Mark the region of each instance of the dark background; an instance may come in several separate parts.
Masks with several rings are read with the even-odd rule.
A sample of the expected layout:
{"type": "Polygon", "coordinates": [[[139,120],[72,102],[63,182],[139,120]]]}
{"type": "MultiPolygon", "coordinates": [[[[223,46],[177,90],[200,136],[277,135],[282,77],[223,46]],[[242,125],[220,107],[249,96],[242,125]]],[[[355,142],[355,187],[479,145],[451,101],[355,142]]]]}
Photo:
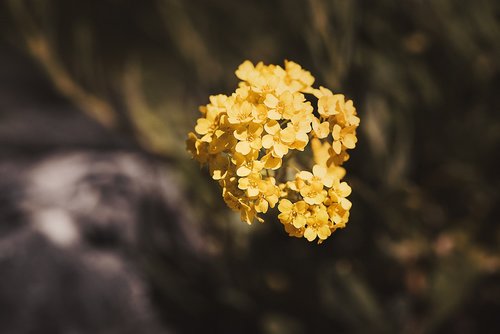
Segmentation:
{"type": "Polygon", "coordinates": [[[247,1],[113,0],[91,1],[39,0],[5,0],[0,2],[0,333],[496,333],[500,331],[500,203],[500,2],[492,0],[464,1],[441,0],[373,1],[312,0],[308,1],[247,1]],[[225,207],[216,184],[186,154],[184,141],[198,116],[197,106],[208,103],[208,95],[232,92],[238,83],[233,71],[246,59],[282,65],[284,58],[298,62],[316,77],[316,85],[323,85],[352,99],[361,118],[357,147],[346,164],[347,180],[353,188],[351,217],[347,228],[337,232],[322,245],[288,237],[271,211],[264,224],[245,225],[225,207]]]}

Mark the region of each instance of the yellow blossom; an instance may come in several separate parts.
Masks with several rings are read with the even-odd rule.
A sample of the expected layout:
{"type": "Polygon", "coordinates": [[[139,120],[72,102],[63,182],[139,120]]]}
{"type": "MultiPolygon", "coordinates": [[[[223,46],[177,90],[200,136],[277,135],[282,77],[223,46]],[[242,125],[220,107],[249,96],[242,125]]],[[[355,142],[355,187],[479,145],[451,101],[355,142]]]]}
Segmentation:
{"type": "Polygon", "coordinates": [[[255,208],[257,212],[262,213],[266,213],[269,207],[273,208],[276,204],[278,202],[280,193],[279,188],[275,183],[275,179],[271,177],[267,180],[263,180],[258,183],[259,190],[260,196],[255,202],[255,208]]]}
{"type": "Polygon", "coordinates": [[[267,133],[267,134],[262,137],[262,146],[267,149],[270,149],[274,157],[281,158],[288,153],[290,147],[296,140],[296,133],[292,127],[288,127],[282,130],[279,124],[276,120],[270,120],[264,127],[267,133]]]}
{"type": "Polygon", "coordinates": [[[305,202],[311,205],[317,204],[321,204],[326,197],[326,192],[323,188],[323,184],[318,181],[314,180],[306,184],[305,184],[299,188],[300,193],[303,198],[305,202]]]}
{"type": "Polygon", "coordinates": [[[206,163],[208,159],[209,154],[208,153],[208,144],[198,139],[196,135],[192,132],[188,133],[188,138],[186,142],[186,147],[187,149],[192,155],[196,160],[202,164],[206,163]]]}
{"type": "Polygon", "coordinates": [[[330,228],[328,224],[329,220],[329,216],[325,207],[321,206],[316,208],[316,212],[307,220],[307,226],[304,232],[304,236],[308,241],[312,241],[318,237],[320,241],[324,240],[330,236],[331,232],[330,228]]]}
{"type": "Polygon", "coordinates": [[[300,65],[292,61],[285,61],[285,68],[287,75],[289,79],[289,85],[293,88],[299,90],[308,91],[313,87],[311,87],[315,80],[309,71],[303,70],[300,65]]]}
{"type": "Polygon", "coordinates": [[[323,117],[328,117],[336,115],[341,111],[341,109],[344,105],[344,101],[345,97],[341,94],[334,94],[328,89],[320,86],[319,90],[315,90],[314,94],[318,99],[318,113],[323,117]]]}
{"type": "Polygon", "coordinates": [[[300,228],[304,227],[307,221],[306,213],[308,212],[308,205],[305,201],[300,201],[293,203],[287,199],[282,199],[279,204],[278,209],[281,213],[277,216],[283,224],[292,224],[296,228],[300,228]]]}
{"type": "Polygon", "coordinates": [[[277,65],[266,65],[260,62],[255,65],[249,61],[244,61],[235,72],[240,81],[238,87],[231,95],[211,95],[208,104],[199,108],[201,115],[186,142],[186,148],[200,164],[207,164],[211,177],[220,184],[223,199],[229,208],[240,213],[241,220],[249,224],[255,220],[263,222],[261,215],[278,204],[278,218],[290,236],[303,237],[310,241],[316,240],[320,243],[327,239],[335,229],[345,227],[352,204],[348,199],[351,189],[344,179],[345,169],[341,166],[349,157],[348,150],[354,148],[357,142],[356,129],[359,125],[359,118],[351,100],[324,87],[313,88],[314,77],[295,62],[285,61],[284,67],[277,65]],[[312,103],[311,96],[316,98],[317,104],[312,103]],[[306,156],[293,155],[299,151],[306,156]],[[306,150],[310,143],[311,150],[306,150]]]}
{"type": "Polygon", "coordinates": [[[359,126],[360,120],[357,116],[356,109],[354,108],[352,100],[344,101],[344,97],[342,94],[342,98],[337,105],[338,114],[335,116],[338,124],[344,127],[348,127],[351,126],[355,127],[359,126]]]}
{"type": "Polygon", "coordinates": [[[303,94],[297,92],[292,94],[290,91],[287,90],[277,97],[272,94],[267,94],[264,101],[264,105],[269,108],[268,115],[269,118],[275,120],[285,119],[289,120],[301,109],[304,98],[303,94]]]}
{"type": "Polygon", "coordinates": [[[212,136],[218,127],[218,120],[219,114],[216,109],[208,109],[205,114],[205,118],[201,118],[197,120],[197,123],[195,127],[195,132],[200,135],[202,135],[201,141],[208,142],[212,141],[212,136]]]}
{"type": "Polygon", "coordinates": [[[248,177],[243,177],[239,179],[238,184],[238,188],[239,188],[246,191],[246,193],[249,198],[253,197],[257,197],[260,193],[261,186],[261,182],[264,182],[260,173],[252,173],[247,176],[248,177]]]}
{"type": "Polygon", "coordinates": [[[241,177],[245,177],[252,173],[258,173],[264,168],[264,163],[258,160],[257,159],[258,155],[258,151],[254,151],[250,154],[244,155],[240,153],[236,152],[233,155],[231,160],[235,167],[237,176],[241,177]]]}
{"type": "Polygon", "coordinates": [[[312,127],[317,138],[320,139],[326,138],[329,134],[330,132],[330,128],[329,130],[330,123],[326,121],[325,122],[321,122],[318,118],[314,117],[312,121],[312,127]]]}
{"type": "Polygon", "coordinates": [[[238,78],[244,81],[250,81],[258,76],[259,76],[259,72],[255,67],[250,61],[246,60],[239,66],[235,73],[238,78]]]}
{"type": "Polygon", "coordinates": [[[275,170],[281,167],[282,165],[282,159],[278,157],[276,157],[270,152],[263,156],[261,160],[264,164],[264,168],[268,169],[275,170]]]}
{"type": "Polygon", "coordinates": [[[237,124],[249,122],[253,119],[253,110],[254,106],[246,100],[241,103],[236,103],[231,106],[227,111],[228,119],[229,123],[233,124],[237,124]]]}
{"type": "Polygon", "coordinates": [[[249,123],[248,125],[242,126],[238,128],[234,131],[234,137],[239,141],[235,147],[235,151],[244,155],[249,154],[251,150],[260,150],[262,147],[261,135],[263,131],[262,125],[255,123],[249,123]]]}
{"type": "Polygon", "coordinates": [[[340,154],[342,150],[342,146],[349,149],[354,149],[357,139],[353,131],[354,130],[352,127],[344,128],[343,129],[337,124],[335,124],[332,131],[332,135],[334,140],[332,146],[332,147],[336,154],[340,154]]]}

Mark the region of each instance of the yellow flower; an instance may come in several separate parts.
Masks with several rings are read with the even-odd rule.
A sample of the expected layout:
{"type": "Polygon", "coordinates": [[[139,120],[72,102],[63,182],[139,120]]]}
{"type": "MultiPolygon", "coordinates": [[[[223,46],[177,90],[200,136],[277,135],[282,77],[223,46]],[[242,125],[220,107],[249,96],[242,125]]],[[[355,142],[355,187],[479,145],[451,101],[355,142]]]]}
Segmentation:
{"type": "Polygon", "coordinates": [[[212,141],[212,136],[218,126],[218,113],[213,111],[206,113],[206,118],[199,118],[195,127],[195,133],[202,135],[201,141],[208,142],[212,141]]]}
{"type": "Polygon", "coordinates": [[[279,66],[273,66],[275,65],[266,66],[261,62],[254,67],[250,62],[244,62],[236,72],[237,76],[250,86],[251,90],[264,96],[268,93],[273,92],[282,92],[286,89],[283,82],[286,72],[279,66]]]}
{"type": "Polygon", "coordinates": [[[304,227],[307,221],[306,213],[308,212],[308,207],[309,207],[307,203],[303,201],[299,201],[294,203],[287,199],[282,199],[278,205],[278,209],[281,213],[277,216],[283,224],[292,224],[296,228],[300,228],[304,227]]]}
{"type": "Polygon", "coordinates": [[[259,104],[254,108],[253,109],[252,114],[253,118],[253,122],[257,123],[262,124],[266,123],[268,120],[267,113],[268,115],[268,110],[264,104],[259,104]]]}
{"type": "Polygon", "coordinates": [[[360,123],[360,119],[357,115],[356,110],[354,107],[352,100],[348,100],[345,105],[344,112],[344,116],[346,121],[346,125],[351,126],[357,127],[360,123]]]}
{"type": "Polygon", "coordinates": [[[336,154],[340,154],[342,150],[342,146],[346,147],[346,148],[350,149],[354,148],[357,141],[355,134],[353,132],[354,128],[350,127],[342,129],[338,124],[335,124],[332,131],[332,135],[334,140],[332,146],[333,149],[336,154]]]}
{"type": "Polygon", "coordinates": [[[262,186],[262,182],[266,182],[262,180],[262,175],[259,173],[252,173],[247,176],[248,177],[243,177],[239,179],[238,184],[238,188],[242,190],[245,190],[247,195],[249,198],[256,197],[260,194],[260,190],[262,186]]]}
{"type": "Polygon", "coordinates": [[[259,72],[250,61],[246,60],[241,64],[235,72],[236,76],[240,79],[244,81],[250,81],[254,78],[258,76],[259,76],[259,72]]]}
{"type": "Polygon", "coordinates": [[[257,213],[254,207],[251,206],[244,203],[242,203],[242,205],[240,209],[240,214],[241,220],[245,222],[250,225],[251,225],[254,220],[255,219],[256,219],[261,222],[263,222],[263,219],[257,216],[257,213]]]}
{"type": "Polygon", "coordinates": [[[293,88],[297,90],[303,90],[308,91],[311,87],[315,80],[309,71],[304,71],[300,65],[292,61],[285,61],[285,68],[287,75],[289,79],[289,85],[293,88]]]}
{"type": "Polygon", "coordinates": [[[271,149],[272,155],[278,158],[282,158],[288,152],[290,145],[294,143],[296,136],[295,131],[289,127],[282,129],[279,124],[276,120],[272,120],[265,124],[264,129],[266,130],[267,134],[262,137],[262,146],[267,149],[271,149]]]}
{"type": "Polygon", "coordinates": [[[294,142],[290,146],[290,148],[298,150],[303,151],[307,145],[309,141],[309,134],[312,130],[311,126],[311,122],[314,117],[311,113],[303,112],[291,119],[291,123],[287,123],[287,127],[291,127],[295,134],[295,138],[294,142]]]}
{"type": "Polygon", "coordinates": [[[344,105],[344,95],[340,94],[334,94],[328,89],[320,86],[319,90],[315,90],[314,94],[318,99],[318,112],[321,116],[326,118],[337,114],[341,111],[338,110],[344,105]]]}
{"type": "Polygon", "coordinates": [[[202,164],[206,163],[208,159],[208,143],[200,141],[192,131],[188,135],[188,140],[187,138],[186,145],[187,149],[192,155],[192,156],[202,164]]]}
{"type": "Polygon", "coordinates": [[[245,177],[252,173],[260,173],[264,166],[264,163],[258,160],[257,161],[258,152],[254,151],[249,154],[245,155],[236,152],[234,153],[231,160],[233,164],[234,164],[236,168],[236,172],[237,176],[241,177],[245,177]]]}
{"type": "Polygon", "coordinates": [[[354,108],[352,100],[345,101],[342,94],[342,100],[338,103],[337,107],[338,113],[336,116],[336,120],[338,124],[342,125],[343,127],[347,127],[351,126],[355,127],[359,126],[360,120],[357,116],[356,109],[354,108]]]}
{"type": "Polygon", "coordinates": [[[322,142],[317,138],[313,138],[311,141],[311,147],[313,154],[314,162],[319,165],[324,166],[328,166],[327,162],[329,158],[329,148],[332,146],[327,142],[322,142]]]}
{"type": "Polygon", "coordinates": [[[234,137],[239,140],[235,147],[235,151],[244,155],[249,154],[252,149],[259,151],[262,147],[261,135],[263,131],[262,125],[255,123],[249,123],[248,125],[242,126],[238,128],[234,131],[234,137]]]}
{"type": "Polygon", "coordinates": [[[329,135],[330,131],[330,123],[326,121],[325,122],[321,122],[318,118],[314,117],[312,121],[312,128],[317,138],[321,139],[325,138],[329,135]]]}
{"type": "Polygon", "coordinates": [[[305,103],[301,106],[304,107],[292,117],[291,122],[294,128],[297,133],[303,133],[308,134],[312,129],[311,124],[314,117],[312,113],[313,109],[310,103],[305,103]]]}
{"type": "Polygon", "coordinates": [[[291,224],[283,224],[284,226],[285,232],[287,232],[289,236],[293,237],[302,238],[303,236],[304,228],[297,228],[295,227],[291,224]]]}
{"type": "Polygon", "coordinates": [[[340,228],[344,228],[349,218],[349,210],[344,210],[346,209],[342,208],[340,204],[339,204],[334,203],[329,205],[327,210],[330,218],[330,221],[332,221],[334,230],[335,229],[340,228]]]}
{"type": "Polygon", "coordinates": [[[221,113],[226,111],[226,105],[228,98],[228,96],[221,94],[217,94],[219,95],[215,95],[209,96],[210,104],[207,105],[205,111],[202,111],[202,113],[207,112],[212,112],[217,113],[215,114],[221,113]]]}
{"type": "Polygon", "coordinates": [[[339,203],[344,210],[348,210],[351,208],[352,204],[346,197],[350,196],[351,190],[351,189],[349,185],[345,182],[341,182],[337,181],[332,187],[329,191],[328,194],[331,202],[334,203],[339,203]]]}
{"type": "Polygon", "coordinates": [[[326,197],[326,192],[323,188],[322,182],[317,181],[311,181],[311,182],[300,187],[299,191],[305,202],[311,205],[318,204],[322,203],[326,197]]]}
{"type": "Polygon", "coordinates": [[[249,224],[255,220],[263,222],[263,218],[259,216],[278,204],[279,218],[289,236],[304,237],[310,241],[317,240],[319,244],[329,237],[333,231],[346,225],[352,204],[347,198],[352,189],[342,179],[345,175],[345,169],[341,166],[349,157],[347,150],[354,148],[357,140],[356,135],[359,119],[352,101],[323,87],[313,88],[314,77],[295,62],[285,61],[284,67],[259,63],[255,65],[246,60],[234,73],[241,81],[235,91],[229,96],[221,94],[210,96],[208,104],[199,108],[201,115],[186,141],[186,147],[193,157],[202,164],[207,164],[211,177],[218,182],[222,190],[222,197],[229,208],[240,213],[241,220],[249,224]],[[292,155],[297,151],[302,151],[306,154],[312,153],[312,163],[306,158],[292,155]],[[312,95],[317,98],[316,110],[308,98],[312,95]],[[311,142],[311,150],[306,149],[311,142]],[[306,170],[313,164],[311,171],[306,170]]]}
{"type": "Polygon", "coordinates": [[[317,164],[313,166],[313,173],[306,171],[302,171],[297,174],[297,175],[300,179],[305,180],[310,182],[314,182],[316,181],[329,188],[330,187],[332,186],[334,180],[334,176],[332,174],[328,173],[328,169],[324,166],[317,164]]]}
{"type": "Polygon", "coordinates": [[[253,112],[254,106],[246,100],[241,103],[236,103],[231,106],[227,111],[228,119],[229,123],[233,124],[237,124],[250,122],[253,118],[253,112]]]}
{"type": "Polygon", "coordinates": [[[313,215],[307,219],[307,226],[304,232],[304,236],[308,241],[312,241],[318,237],[320,241],[327,239],[331,235],[331,231],[329,225],[329,216],[325,207],[321,206],[317,207],[313,215]]]}
{"type": "Polygon", "coordinates": [[[278,216],[278,217],[282,222],[283,223],[288,223],[293,219],[294,215],[294,205],[290,200],[286,199],[282,199],[279,204],[277,209],[281,212],[278,216]]]}
{"type": "Polygon", "coordinates": [[[263,180],[258,183],[260,194],[259,198],[255,202],[255,208],[257,212],[262,213],[267,212],[269,205],[272,209],[275,206],[279,199],[280,192],[279,187],[276,186],[274,178],[271,177],[266,180],[263,180]]]}
{"type": "Polygon", "coordinates": [[[273,94],[267,94],[264,101],[264,105],[269,108],[268,115],[269,119],[276,120],[285,119],[289,120],[301,109],[304,98],[303,94],[297,92],[293,94],[287,90],[277,97],[273,94]]]}
{"type": "Polygon", "coordinates": [[[334,175],[330,173],[326,167],[319,165],[314,165],[313,169],[313,173],[306,171],[302,171],[296,174],[297,182],[296,180],[297,190],[299,191],[305,202],[311,205],[317,204],[321,204],[326,198],[327,192],[324,188],[324,186],[328,188],[332,186],[334,179],[334,175]]]}
{"type": "Polygon", "coordinates": [[[281,167],[282,165],[282,159],[278,157],[276,157],[270,152],[263,156],[261,160],[264,164],[264,168],[268,169],[275,170],[281,167]]]}

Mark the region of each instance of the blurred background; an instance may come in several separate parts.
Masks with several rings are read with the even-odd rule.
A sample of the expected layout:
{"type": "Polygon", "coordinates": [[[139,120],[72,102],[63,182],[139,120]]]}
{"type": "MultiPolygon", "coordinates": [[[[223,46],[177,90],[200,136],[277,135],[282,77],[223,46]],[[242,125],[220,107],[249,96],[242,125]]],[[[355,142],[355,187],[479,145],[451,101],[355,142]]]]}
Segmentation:
{"type": "Polygon", "coordinates": [[[66,1],[62,0],[4,0],[0,2],[0,333],[492,333],[500,333],[500,158],[500,2],[492,0],[464,1],[441,0],[373,1],[313,0],[306,1],[152,0],[66,1]],[[299,63],[316,77],[316,85],[322,85],[353,99],[361,119],[358,145],[346,164],[347,180],[353,188],[351,217],[347,229],[338,231],[322,245],[288,237],[272,211],[263,224],[246,225],[223,204],[218,187],[185,151],[184,141],[199,114],[197,106],[208,103],[208,95],[233,92],[238,82],[233,71],[246,59],[281,65],[285,58],[299,63]]]}

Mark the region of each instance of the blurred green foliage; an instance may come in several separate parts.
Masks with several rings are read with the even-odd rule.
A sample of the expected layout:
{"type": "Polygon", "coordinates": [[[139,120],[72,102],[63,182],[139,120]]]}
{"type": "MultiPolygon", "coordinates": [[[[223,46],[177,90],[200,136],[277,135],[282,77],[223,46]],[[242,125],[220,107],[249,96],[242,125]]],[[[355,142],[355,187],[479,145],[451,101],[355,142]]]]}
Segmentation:
{"type": "Polygon", "coordinates": [[[33,55],[61,93],[110,130],[136,139],[145,150],[174,162],[200,222],[206,254],[196,260],[182,254],[164,254],[160,243],[144,259],[160,313],[183,332],[258,333],[370,332],[375,333],[493,333],[499,331],[500,297],[499,159],[500,141],[500,2],[492,0],[464,1],[441,0],[375,1],[310,0],[306,1],[190,1],[170,0],[36,1],[8,0],[1,9],[3,37],[33,55]],[[237,81],[233,72],[244,59],[279,64],[285,59],[294,60],[313,73],[319,83],[354,100],[362,120],[358,145],[346,167],[353,192],[350,224],[321,246],[286,237],[272,213],[263,225],[246,226],[226,210],[215,185],[184,153],[184,139],[198,115],[197,106],[207,103],[208,95],[232,92],[237,81]]]}

